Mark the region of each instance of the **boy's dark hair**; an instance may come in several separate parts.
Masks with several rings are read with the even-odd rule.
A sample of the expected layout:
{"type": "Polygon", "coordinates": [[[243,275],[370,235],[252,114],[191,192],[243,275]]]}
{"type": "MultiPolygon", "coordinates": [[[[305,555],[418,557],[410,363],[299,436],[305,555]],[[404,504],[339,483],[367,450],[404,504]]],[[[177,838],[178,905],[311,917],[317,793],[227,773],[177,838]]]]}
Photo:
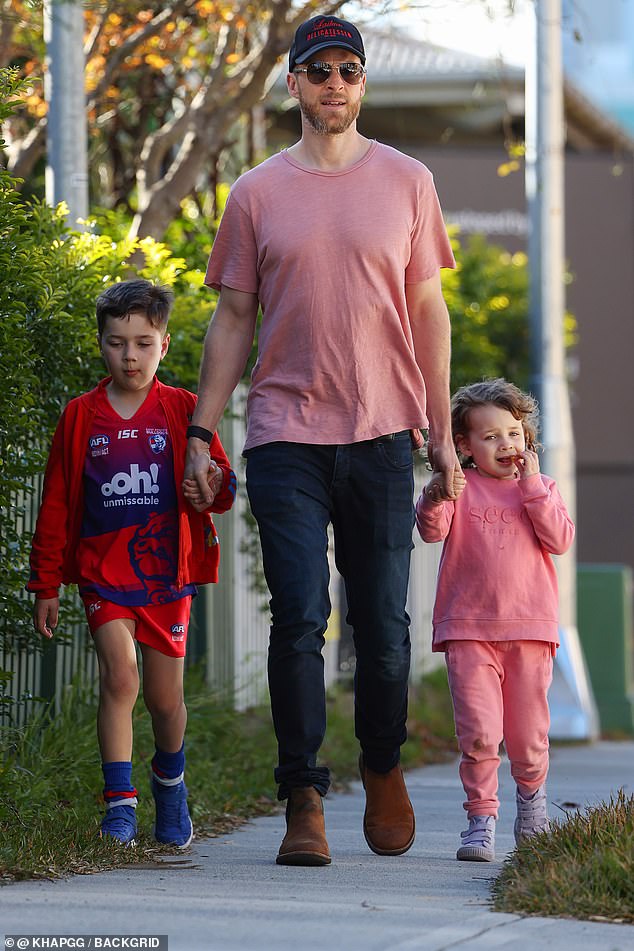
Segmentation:
{"type": "Polygon", "coordinates": [[[485,380],[464,386],[457,390],[451,400],[452,418],[452,432],[454,441],[458,435],[466,436],[469,430],[469,413],[475,407],[492,404],[508,411],[516,419],[521,422],[525,436],[526,446],[529,450],[536,451],[539,447],[537,436],[539,425],[539,410],[537,400],[531,395],[522,391],[512,383],[502,378],[485,380]]]}
{"type": "Polygon", "coordinates": [[[99,336],[103,334],[105,323],[108,318],[123,318],[134,312],[143,313],[154,328],[165,334],[174,298],[173,291],[167,286],[154,284],[146,279],[132,279],[113,284],[98,296],[96,303],[96,313],[99,336]]]}

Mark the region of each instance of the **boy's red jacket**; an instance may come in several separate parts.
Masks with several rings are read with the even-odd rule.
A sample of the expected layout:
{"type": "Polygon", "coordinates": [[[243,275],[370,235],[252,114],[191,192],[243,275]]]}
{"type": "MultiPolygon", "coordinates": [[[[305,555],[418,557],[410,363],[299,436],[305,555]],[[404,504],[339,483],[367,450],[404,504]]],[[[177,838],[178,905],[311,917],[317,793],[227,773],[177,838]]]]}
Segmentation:
{"type": "MultiPolygon", "coordinates": [[[[72,400],[65,409],[56,428],[45,474],[41,506],[33,539],[30,562],[32,572],[26,589],[40,598],[57,597],[60,584],[77,583],[81,578],[76,560],[83,512],[83,476],[87,442],[96,407],[97,393],[107,385],[109,378],[101,381],[98,387],[72,400]]],[[[236,478],[220,440],[215,433],[210,448],[210,454],[223,472],[223,484],[208,512],[198,513],[186,501],[180,489],[183,478],[186,446],[186,428],[196,405],[197,397],[186,390],[169,386],[156,380],[159,401],[164,411],[173,447],[174,475],[178,505],[179,544],[176,586],[180,588],[187,584],[217,582],[220,550],[210,511],[221,513],[230,509],[235,498],[236,478]]]]}

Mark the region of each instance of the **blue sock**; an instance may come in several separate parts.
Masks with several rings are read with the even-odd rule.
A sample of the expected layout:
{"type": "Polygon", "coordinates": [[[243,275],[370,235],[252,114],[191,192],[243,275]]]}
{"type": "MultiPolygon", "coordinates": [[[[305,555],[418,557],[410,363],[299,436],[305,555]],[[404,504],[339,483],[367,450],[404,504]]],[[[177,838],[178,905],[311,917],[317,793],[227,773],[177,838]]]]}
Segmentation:
{"type": "Polygon", "coordinates": [[[102,763],[102,768],[104,779],[104,788],[103,793],[107,811],[117,805],[130,809],[131,818],[137,805],[137,791],[131,782],[132,764],[129,760],[117,762],[102,763]]]}
{"type": "Polygon", "coordinates": [[[184,742],[179,751],[172,753],[161,750],[155,746],[155,754],[152,760],[152,768],[154,779],[163,785],[170,786],[178,785],[184,778],[185,761],[184,742]]]}

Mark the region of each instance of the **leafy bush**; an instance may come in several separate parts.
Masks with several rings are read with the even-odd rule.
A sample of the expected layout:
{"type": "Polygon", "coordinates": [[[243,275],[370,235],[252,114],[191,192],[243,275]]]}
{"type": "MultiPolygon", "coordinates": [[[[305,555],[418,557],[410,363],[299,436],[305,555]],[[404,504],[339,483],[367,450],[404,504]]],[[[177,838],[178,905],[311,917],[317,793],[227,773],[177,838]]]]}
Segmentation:
{"type": "MultiPolygon", "coordinates": [[[[464,244],[455,233],[452,240],[457,266],[455,270],[443,270],[442,275],[443,289],[452,322],[452,391],[461,386],[486,377],[504,376],[523,388],[529,388],[530,372],[529,274],[527,255],[522,252],[510,253],[503,247],[488,243],[481,235],[473,235],[464,244]]],[[[571,313],[564,315],[564,339],[566,347],[572,347],[576,341],[576,321],[571,313]]]]}
{"type": "Polygon", "coordinates": [[[452,323],[452,390],[485,377],[505,376],[524,388],[528,384],[529,368],[528,282],[527,257],[522,253],[510,254],[503,248],[489,244],[480,236],[475,235],[464,245],[454,237],[454,251],[458,268],[452,271],[443,271],[443,288],[452,323]]]}
{"type": "MultiPolygon", "coordinates": [[[[63,204],[54,209],[39,201],[27,201],[16,191],[15,182],[5,170],[0,170],[0,341],[0,555],[4,569],[0,597],[0,703],[9,677],[9,656],[44,646],[31,627],[31,603],[24,594],[32,527],[30,514],[37,475],[43,470],[52,431],[67,400],[93,386],[105,374],[96,343],[95,300],[106,285],[135,274],[176,287],[177,302],[171,327],[174,343],[168,372],[161,374],[166,381],[195,389],[203,334],[209,319],[209,291],[201,292],[202,272],[186,269],[186,261],[173,255],[167,246],[148,238],[138,241],[99,232],[93,221],[83,233],[69,229],[63,204]]],[[[20,85],[16,70],[0,70],[0,123],[12,111],[20,85]]]]}

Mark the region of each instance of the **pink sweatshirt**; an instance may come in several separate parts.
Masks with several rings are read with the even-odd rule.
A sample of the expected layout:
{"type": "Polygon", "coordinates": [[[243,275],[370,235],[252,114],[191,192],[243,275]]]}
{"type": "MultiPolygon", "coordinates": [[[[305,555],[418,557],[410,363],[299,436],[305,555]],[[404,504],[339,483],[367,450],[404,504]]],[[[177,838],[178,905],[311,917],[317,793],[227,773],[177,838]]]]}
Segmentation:
{"type": "Polygon", "coordinates": [[[554,481],[545,475],[535,474],[523,480],[502,480],[482,476],[474,469],[467,469],[466,486],[458,500],[435,505],[422,493],[416,504],[416,521],[419,533],[426,542],[445,540],[440,565],[433,619],[433,651],[443,651],[447,640],[470,639],[491,641],[510,640],[537,640],[551,642],[554,648],[558,646],[558,594],[556,572],[551,554],[563,554],[570,546],[574,537],[574,527],[554,481]]]}

